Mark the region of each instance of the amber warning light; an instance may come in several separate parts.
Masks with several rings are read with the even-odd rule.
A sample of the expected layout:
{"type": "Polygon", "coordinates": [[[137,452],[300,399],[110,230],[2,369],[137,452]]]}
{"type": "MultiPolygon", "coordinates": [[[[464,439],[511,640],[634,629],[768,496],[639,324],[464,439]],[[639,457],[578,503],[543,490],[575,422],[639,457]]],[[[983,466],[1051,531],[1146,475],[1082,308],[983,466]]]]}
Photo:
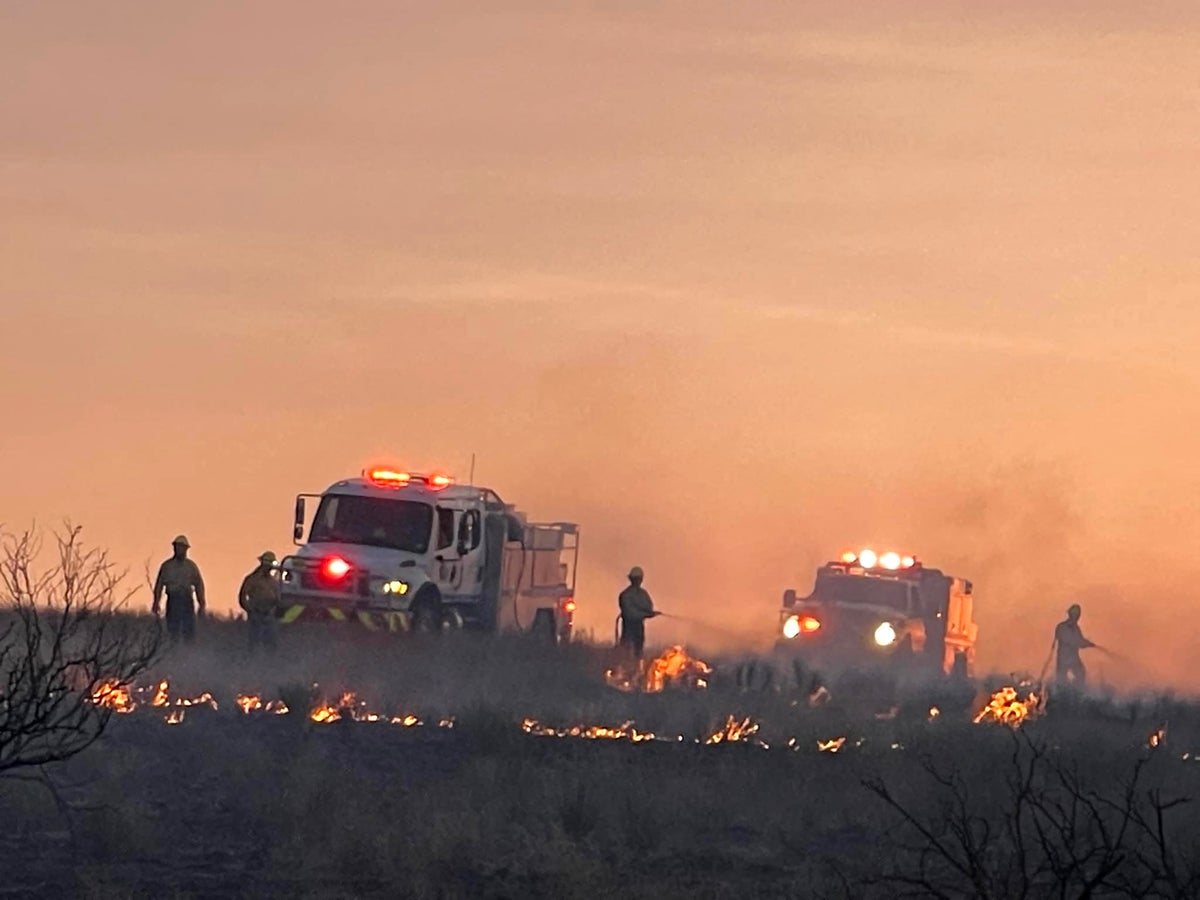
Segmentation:
{"type": "Polygon", "coordinates": [[[913,568],[917,562],[916,557],[909,555],[902,555],[894,551],[888,551],[880,554],[870,549],[864,549],[859,552],[848,551],[842,554],[840,558],[842,563],[848,565],[857,564],[867,569],[873,569],[878,568],[892,571],[913,568]]]}
{"type": "Polygon", "coordinates": [[[786,638],[793,639],[803,634],[810,634],[817,631],[821,628],[821,622],[816,618],[809,615],[791,616],[784,622],[783,633],[786,638]]]}

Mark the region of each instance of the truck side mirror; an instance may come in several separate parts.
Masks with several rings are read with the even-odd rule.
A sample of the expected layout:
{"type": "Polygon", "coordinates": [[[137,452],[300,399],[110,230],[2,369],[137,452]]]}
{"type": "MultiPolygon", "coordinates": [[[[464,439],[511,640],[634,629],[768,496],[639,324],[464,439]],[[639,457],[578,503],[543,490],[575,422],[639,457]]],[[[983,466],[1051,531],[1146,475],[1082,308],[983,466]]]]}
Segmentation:
{"type": "Polygon", "coordinates": [[[790,608],[794,606],[797,599],[795,589],[786,589],[783,595],[783,605],[790,608]]]}
{"type": "Polygon", "coordinates": [[[305,519],[305,497],[297,497],[295,508],[293,535],[294,542],[298,543],[303,540],[305,519]]]}

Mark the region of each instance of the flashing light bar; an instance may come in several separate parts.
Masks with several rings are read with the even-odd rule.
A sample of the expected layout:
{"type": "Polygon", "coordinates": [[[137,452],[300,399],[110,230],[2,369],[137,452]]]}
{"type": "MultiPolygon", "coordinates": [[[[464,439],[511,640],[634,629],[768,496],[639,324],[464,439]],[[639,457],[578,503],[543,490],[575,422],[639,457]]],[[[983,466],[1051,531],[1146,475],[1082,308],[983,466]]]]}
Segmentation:
{"type": "Polygon", "coordinates": [[[379,486],[400,488],[407,485],[412,481],[412,475],[406,472],[382,468],[374,468],[363,471],[364,477],[379,486]]]}
{"type": "Polygon", "coordinates": [[[363,471],[363,477],[376,486],[397,489],[405,487],[416,481],[422,482],[431,490],[438,491],[449,487],[455,483],[455,479],[451,476],[441,473],[429,475],[422,475],[389,468],[370,468],[363,471]]]}
{"type": "Polygon", "coordinates": [[[843,564],[850,565],[857,564],[868,569],[880,568],[892,571],[912,568],[918,563],[914,555],[902,555],[894,551],[888,551],[880,554],[870,549],[864,549],[859,552],[848,551],[842,554],[840,559],[843,564]]]}
{"type": "Polygon", "coordinates": [[[454,483],[454,479],[450,476],[443,474],[436,474],[428,476],[424,479],[428,487],[433,490],[441,490],[450,486],[454,483]]]}

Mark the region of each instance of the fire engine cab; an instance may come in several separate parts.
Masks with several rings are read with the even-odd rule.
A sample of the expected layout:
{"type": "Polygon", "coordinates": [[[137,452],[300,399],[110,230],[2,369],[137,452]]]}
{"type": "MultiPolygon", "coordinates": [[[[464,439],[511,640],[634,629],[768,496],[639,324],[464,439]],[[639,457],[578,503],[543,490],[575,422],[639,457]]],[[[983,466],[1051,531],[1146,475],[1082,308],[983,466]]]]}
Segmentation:
{"type": "Polygon", "coordinates": [[[893,552],[878,553],[867,548],[859,552],[848,552],[818,569],[812,593],[799,599],[793,589],[784,592],[777,647],[818,664],[849,665],[877,662],[924,662],[932,671],[973,675],[977,626],[973,619],[973,587],[971,582],[924,566],[917,558],[893,552]]]}
{"type": "Polygon", "coordinates": [[[416,474],[394,466],[366,469],[361,477],[338,481],[322,493],[297,495],[293,536],[299,550],[280,561],[278,568],[282,599],[278,615],[282,623],[313,620],[355,621],[372,630],[436,632],[456,628],[532,632],[557,641],[570,640],[576,603],[574,598],[579,529],[573,522],[534,523],[488,488],[457,485],[447,474],[416,474]],[[303,542],[308,515],[307,501],[316,501],[307,541],[303,542]]]}

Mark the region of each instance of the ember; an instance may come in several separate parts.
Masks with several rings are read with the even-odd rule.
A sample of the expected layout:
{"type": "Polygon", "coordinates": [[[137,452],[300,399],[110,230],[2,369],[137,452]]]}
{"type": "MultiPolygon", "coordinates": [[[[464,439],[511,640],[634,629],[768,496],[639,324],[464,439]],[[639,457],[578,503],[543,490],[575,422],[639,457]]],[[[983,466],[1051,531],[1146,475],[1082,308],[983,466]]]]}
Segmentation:
{"type": "Polygon", "coordinates": [[[816,742],[819,751],[823,752],[838,753],[846,743],[847,738],[843,736],[829,740],[816,742]]]}
{"type": "Polygon", "coordinates": [[[1149,737],[1147,744],[1147,748],[1156,749],[1162,747],[1165,743],[1167,735],[1167,727],[1165,724],[1153,732],[1149,737]]]}
{"type": "Polygon", "coordinates": [[[184,719],[185,715],[185,709],[178,708],[170,711],[164,718],[165,722],[169,725],[173,725],[181,723],[184,719]]]}
{"type": "Polygon", "coordinates": [[[638,731],[634,726],[632,721],[625,722],[621,726],[613,727],[594,725],[576,725],[561,729],[543,725],[535,719],[527,718],[522,721],[522,728],[526,733],[537,736],[567,738],[626,740],[636,743],[655,740],[656,736],[652,733],[638,731]]]}

